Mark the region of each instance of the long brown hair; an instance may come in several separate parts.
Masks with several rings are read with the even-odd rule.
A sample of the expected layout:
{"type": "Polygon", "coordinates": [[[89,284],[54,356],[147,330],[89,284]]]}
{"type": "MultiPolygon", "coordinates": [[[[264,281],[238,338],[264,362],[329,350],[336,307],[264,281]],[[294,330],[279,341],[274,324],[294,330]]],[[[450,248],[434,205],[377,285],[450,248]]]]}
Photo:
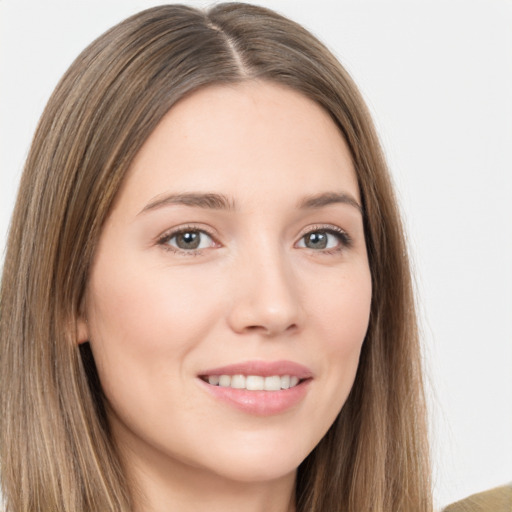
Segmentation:
{"type": "Polygon", "coordinates": [[[325,437],[299,467],[296,492],[297,512],[431,511],[429,464],[419,346],[410,274],[400,217],[384,160],[369,113],[351,78],[330,52],[301,26],[265,8],[230,2],[202,11],[178,4],[147,9],[109,30],[82,52],[59,83],[42,116],[24,169],[10,231],[2,279],[0,304],[1,380],[1,481],[7,512],[74,511],[129,511],[132,505],[130,490],[106,421],[101,390],[88,344],[77,346],[76,330],[94,251],[104,222],[134,156],[167,111],[182,97],[203,86],[257,79],[283,84],[313,99],[329,113],[348,143],[357,173],[364,209],[365,230],[373,287],[370,321],[355,382],[346,404],[325,437]]]}

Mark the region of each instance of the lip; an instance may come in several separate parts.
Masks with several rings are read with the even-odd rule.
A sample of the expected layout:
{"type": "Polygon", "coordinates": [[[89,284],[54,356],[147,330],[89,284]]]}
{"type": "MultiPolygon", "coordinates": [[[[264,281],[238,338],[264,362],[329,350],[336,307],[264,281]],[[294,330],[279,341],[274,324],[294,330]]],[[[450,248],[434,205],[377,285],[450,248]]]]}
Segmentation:
{"type": "Polygon", "coordinates": [[[295,362],[283,360],[277,361],[249,361],[237,363],[221,367],[218,367],[202,371],[197,375],[201,376],[224,375],[234,375],[238,374],[249,375],[258,375],[266,377],[276,375],[296,375],[300,380],[313,378],[313,373],[310,369],[303,365],[295,362]]]}
{"type": "Polygon", "coordinates": [[[309,389],[310,384],[313,379],[313,372],[305,366],[294,362],[281,360],[272,362],[258,361],[249,361],[205,370],[198,374],[198,382],[209,395],[223,403],[247,414],[262,416],[270,416],[286,412],[299,404],[305,397],[309,389]],[[300,380],[299,384],[292,388],[275,391],[252,391],[227,387],[213,386],[200,377],[216,375],[237,375],[235,374],[268,376],[279,375],[296,375],[300,380]]]}

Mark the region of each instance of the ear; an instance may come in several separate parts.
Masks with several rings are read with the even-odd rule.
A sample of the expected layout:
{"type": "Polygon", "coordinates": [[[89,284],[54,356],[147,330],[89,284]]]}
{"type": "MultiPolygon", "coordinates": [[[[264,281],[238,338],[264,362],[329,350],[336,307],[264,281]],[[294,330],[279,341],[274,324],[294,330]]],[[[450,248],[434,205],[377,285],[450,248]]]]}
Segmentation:
{"type": "Polygon", "coordinates": [[[74,338],[77,345],[79,345],[89,341],[90,339],[90,331],[88,322],[87,318],[86,303],[86,298],[84,294],[81,299],[78,306],[78,310],[76,314],[75,321],[75,334],[74,338]]]}
{"type": "Polygon", "coordinates": [[[90,336],[89,335],[89,327],[87,321],[84,317],[77,318],[76,329],[76,340],[77,344],[81,344],[85,342],[89,341],[90,336]]]}

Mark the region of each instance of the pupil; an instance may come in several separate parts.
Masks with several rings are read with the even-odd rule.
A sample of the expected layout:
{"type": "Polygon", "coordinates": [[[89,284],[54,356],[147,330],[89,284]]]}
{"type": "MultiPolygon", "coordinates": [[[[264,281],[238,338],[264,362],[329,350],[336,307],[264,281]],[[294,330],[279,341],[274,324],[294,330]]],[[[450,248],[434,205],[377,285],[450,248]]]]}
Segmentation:
{"type": "Polygon", "coordinates": [[[309,235],[308,236],[307,241],[308,243],[306,244],[308,247],[318,249],[318,248],[322,249],[326,248],[327,242],[327,235],[324,233],[313,233],[309,235]]]}
{"type": "Polygon", "coordinates": [[[195,249],[199,246],[200,242],[200,238],[199,233],[195,232],[185,232],[177,236],[176,242],[178,246],[183,249],[195,249]]]}

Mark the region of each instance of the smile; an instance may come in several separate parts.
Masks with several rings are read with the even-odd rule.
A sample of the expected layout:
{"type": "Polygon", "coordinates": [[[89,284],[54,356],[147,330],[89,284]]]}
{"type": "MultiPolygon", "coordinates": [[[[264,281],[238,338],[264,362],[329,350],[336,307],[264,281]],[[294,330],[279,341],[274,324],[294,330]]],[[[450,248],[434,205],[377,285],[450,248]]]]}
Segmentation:
{"type": "Polygon", "coordinates": [[[233,408],[246,414],[261,416],[281,414],[300,405],[308,393],[315,376],[311,370],[305,366],[294,362],[281,360],[272,362],[264,361],[248,361],[215,368],[211,368],[199,373],[198,380],[205,391],[217,401],[233,408]]]}
{"type": "Polygon", "coordinates": [[[244,389],[250,391],[278,391],[292,388],[298,385],[301,379],[294,375],[285,375],[281,376],[277,375],[270,376],[252,375],[241,375],[243,374],[229,375],[224,374],[222,375],[211,375],[202,377],[203,380],[214,386],[226,387],[234,389],[244,389]]]}

